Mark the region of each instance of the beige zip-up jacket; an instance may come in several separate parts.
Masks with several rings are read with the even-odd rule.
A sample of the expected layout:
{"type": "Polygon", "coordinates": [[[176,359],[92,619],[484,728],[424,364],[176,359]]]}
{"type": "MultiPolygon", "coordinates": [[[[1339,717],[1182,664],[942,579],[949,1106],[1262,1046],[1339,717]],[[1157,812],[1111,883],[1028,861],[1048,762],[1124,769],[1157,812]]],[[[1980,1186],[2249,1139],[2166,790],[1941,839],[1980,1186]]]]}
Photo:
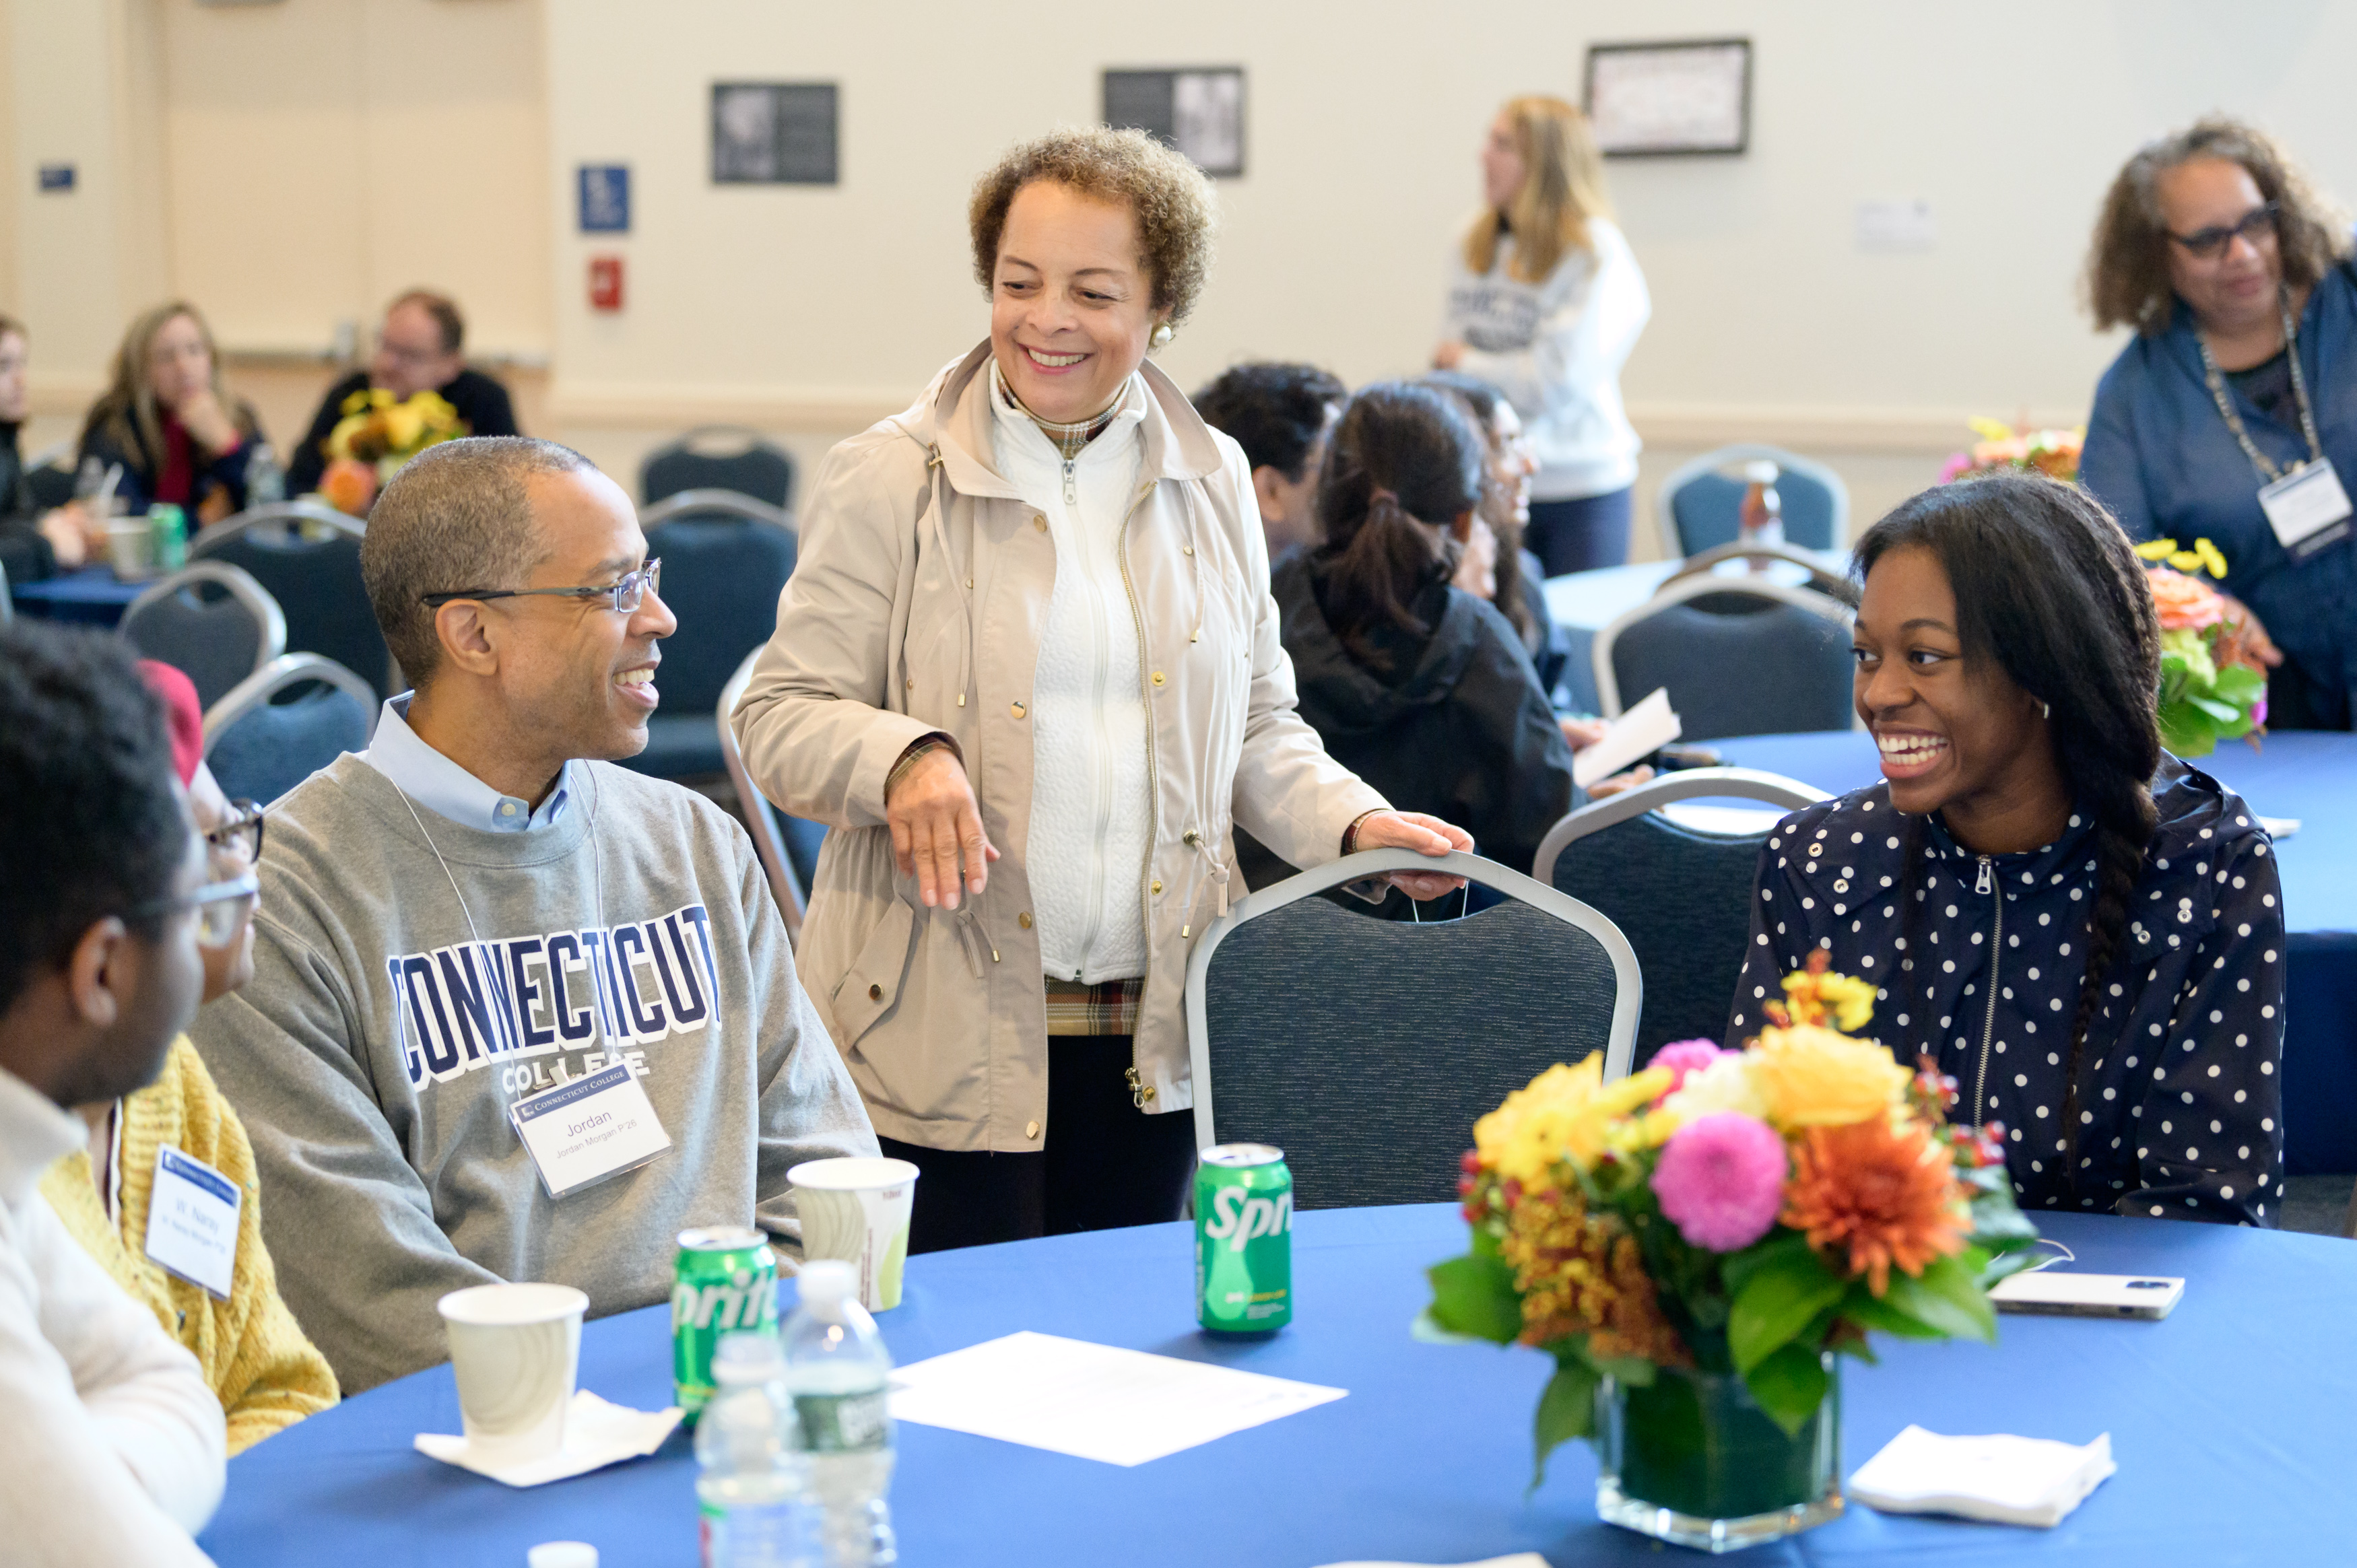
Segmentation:
{"type": "MultiPolygon", "coordinates": [[[[1026,715],[1057,562],[1046,526],[991,465],[987,340],[940,374],[914,406],[831,451],[802,515],[800,558],[780,600],[779,625],[732,719],[747,766],[766,794],[791,813],[828,824],[796,963],[883,1136],[944,1150],[1036,1151],[1049,1138],[1044,986],[1025,872],[1034,754],[1026,715]],[[956,740],[998,860],[983,894],[951,911],[926,908],[895,865],[883,800],[887,774],[911,741],[937,731],[956,740]]],[[[1121,535],[1147,707],[1153,811],[1144,886],[1148,963],[1134,1047],[1137,1096],[1149,1113],[1192,1107],[1182,992],[1190,944],[1243,888],[1230,872],[1236,824],[1298,867],[1337,859],[1346,827],[1384,799],[1327,756],[1316,733],[1297,715],[1292,667],[1281,645],[1259,516],[1241,448],[1203,424],[1176,385],[1148,362],[1140,480],[1121,535]]]]}

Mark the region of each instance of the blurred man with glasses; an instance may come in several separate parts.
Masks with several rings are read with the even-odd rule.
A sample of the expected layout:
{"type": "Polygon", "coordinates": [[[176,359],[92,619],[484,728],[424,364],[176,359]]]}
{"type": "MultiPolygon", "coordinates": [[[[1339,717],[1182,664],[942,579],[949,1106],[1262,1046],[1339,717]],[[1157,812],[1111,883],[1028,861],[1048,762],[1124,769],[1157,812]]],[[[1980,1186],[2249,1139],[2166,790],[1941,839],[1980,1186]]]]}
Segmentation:
{"type": "Polygon", "coordinates": [[[472,435],[514,435],[518,427],[508,392],[497,380],[465,364],[465,320],[456,303],[444,295],[415,289],[396,298],[387,309],[369,364],[333,385],[322,400],[311,427],[291,455],[286,478],[289,495],[317,490],[326,464],[326,442],[344,415],[362,410],[371,389],[386,391],[404,403],[420,392],[435,392],[449,404],[472,435]]]}
{"type": "MultiPolygon", "coordinates": [[[[309,1342],[276,1289],[274,1269],[261,1234],[261,1193],[249,1136],[185,1035],[175,1040],[156,1081],[128,1094],[76,1107],[90,1132],[86,1146],[52,1165],[40,1190],[71,1235],[126,1293],[150,1310],[166,1331],[194,1355],[227,1420],[228,1451],[232,1455],[338,1401],[338,1385],[325,1357],[309,1342]],[[150,1246],[150,1221],[159,1205],[171,1206],[166,1149],[173,1160],[195,1163],[242,1191],[223,1273],[229,1283],[188,1277],[188,1260],[150,1246]]],[[[220,894],[199,907],[196,940],[203,968],[202,1003],[211,1004],[253,976],[253,912],[264,813],[252,800],[230,801],[202,760],[201,719],[195,688],[185,674],[161,663],[142,660],[141,671],[165,705],[174,766],[186,789],[189,813],[206,848],[208,886],[220,894]]]]}
{"type": "Polygon", "coordinates": [[[413,458],[379,497],[361,552],[379,625],[415,690],[387,701],[368,751],[344,757],[269,807],[253,983],[206,1013],[194,1035],[208,1065],[247,1122],[269,1199],[264,1225],[285,1295],[350,1392],[446,1359],[435,1301],[450,1290],[500,1279],[553,1281],[583,1288],[599,1315],[666,1298],[680,1230],[757,1224],[791,1248],[800,1236],[785,1171],[802,1159],[877,1152],[873,1133],[844,1065],[798,983],[782,919],[743,828],[695,792],[610,765],[642,749],[658,703],[658,641],[676,628],[628,497],[582,456],[554,443],[513,437],[453,440],[413,458]],[[559,1149],[524,1142],[521,1130],[554,1104],[579,1134],[559,1149]],[[641,1157],[602,1137],[608,1128],[651,1125],[657,1148],[641,1157]]]}
{"type": "Polygon", "coordinates": [[[76,1243],[38,1188],[46,1170],[87,1141],[73,1107],[131,1094],[154,1079],[198,1004],[203,983],[200,935],[223,936],[223,908],[251,896],[249,883],[214,883],[201,841],[189,831],[161,714],[122,643],[92,634],[23,626],[0,632],[0,1512],[8,1562],[204,1563],[190,1537],[210,1520],[224,1488],[224,1416],[196,1360],[76,1243]]]}

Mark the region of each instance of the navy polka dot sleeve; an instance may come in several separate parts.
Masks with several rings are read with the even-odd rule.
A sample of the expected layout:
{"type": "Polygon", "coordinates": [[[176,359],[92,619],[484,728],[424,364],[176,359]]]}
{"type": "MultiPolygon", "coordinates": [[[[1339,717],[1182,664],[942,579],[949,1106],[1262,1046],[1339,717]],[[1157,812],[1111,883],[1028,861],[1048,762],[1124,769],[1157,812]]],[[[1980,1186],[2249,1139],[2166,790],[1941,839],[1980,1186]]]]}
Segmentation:
{"type": "Polygon", "coordinates": [[[1762,848],[1744,969],[1729,1009],[1728,1045],[1755,1035],[1785,975],[1824,948],[1835,970],[1873,981],[1878,989],[1873,1032],[1905,1060],[1928,1053],[1961,1085],[1957,1118],[2005,1124],[2010,1174],[2022,1206],[2274,1225],[2279,1218],[2282,1169],[2280,1069],[2285,982],[2284,920],[2272,847],[2244,803],[2201,773],[2170,758],[2154,782],[2160,816],[2086,1039],[2076,1138],[2063,1123],[2072,1032],[2081,996],[2097,881],[2093,824],[2076,815],[2055,843],[2023,854],[1981,857],[1954,843],[1937,818],[1910,819],[1892,811],[1883,785],[1788,816],[1762,848]]]}

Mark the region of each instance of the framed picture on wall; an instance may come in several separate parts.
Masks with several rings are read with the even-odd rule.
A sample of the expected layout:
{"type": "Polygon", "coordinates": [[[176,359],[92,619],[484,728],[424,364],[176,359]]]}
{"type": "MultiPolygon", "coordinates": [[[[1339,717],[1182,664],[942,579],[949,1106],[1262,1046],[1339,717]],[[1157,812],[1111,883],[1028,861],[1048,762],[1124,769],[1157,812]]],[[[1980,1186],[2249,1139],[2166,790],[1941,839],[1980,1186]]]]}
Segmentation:
{"type": "Polygon", "coordinates": [[[832,185],[838,184],[838,88],[836,83],[716,82],[711,91],[712,177],[713,183],[832,185]]]}
{"type": "Polygon", "coordinates": [[[1585,102],[1600,153],[1609,157],[1743,154],[1748,147],[1752,45],[1748,38],[1720,39],[1590,46],[1586,60],[1585,102]]]}
{"type": "Polygon", "coordinates": [[[1107,70],[1103,74],[1103,118],[1108,126],[1143,129],[1189,156],[1205,174],[1217,177],[1236,177],[1244,173],[1244,72],[1241,67],[1107,70]]]}

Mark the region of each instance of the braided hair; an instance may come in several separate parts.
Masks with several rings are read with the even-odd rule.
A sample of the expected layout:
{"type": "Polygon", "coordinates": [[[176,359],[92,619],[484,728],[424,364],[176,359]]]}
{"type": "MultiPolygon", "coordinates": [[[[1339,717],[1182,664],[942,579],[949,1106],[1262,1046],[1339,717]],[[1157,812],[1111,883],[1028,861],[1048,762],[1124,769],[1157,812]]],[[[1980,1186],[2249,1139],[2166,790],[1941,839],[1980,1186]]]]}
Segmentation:
{"type": "MultiPolygon", "coordinates": [[[[1894,549],[1926,548],[1941,563],[1956,600],[1961,646],[1966,660],[1992,660],[2014,684],[2046,705],[2055,757],[2077,808],[2093,815],[2097,870],[2084,976],[2072,1029],[2063,1113],[2070,1171],[2078,1169],[2079,1090],[2088,1035],[2128,923],[2131,901],[2158,820],[2149,786],[2162,756],[2157,713],[2160,632],[2147,579],[2124,532],[2097,500],[2079,488],[2034,475],[2013,472],[1930,489],[1902,504],[1867,532],[1854,552],[1860,579],[1894,549]]],[[[1921,823],[1910,823],[1907,885],[1914,881],[1921,823]]]]}

